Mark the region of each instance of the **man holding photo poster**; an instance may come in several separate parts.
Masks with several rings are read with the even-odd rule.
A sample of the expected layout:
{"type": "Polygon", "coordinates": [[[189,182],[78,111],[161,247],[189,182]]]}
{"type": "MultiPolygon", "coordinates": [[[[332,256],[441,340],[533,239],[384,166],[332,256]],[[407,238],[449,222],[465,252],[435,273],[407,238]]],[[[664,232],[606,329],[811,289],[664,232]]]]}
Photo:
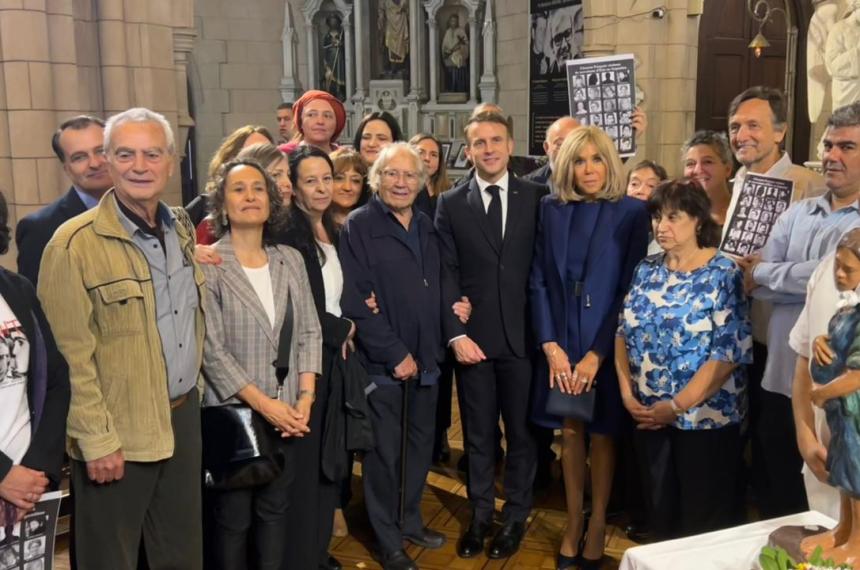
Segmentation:
{"type": "MultiPolygon", "coordinates": [[[[742,260],[746,288],[756,300],[771,302],[772,308],[767,328],[767,359],[759,393],[760,403],[757,415],[751,415],[752,427],[754,485],[762,516],[769,518],[807,510],[807,501],[801,474],[802,460],[796,444],[791,398],[796,355],[788,343],[789,333],[803,308],[807,283],[820,260],[834,249],[844,233],[860,225],[860,102],[836,110],[828,121],[823,143],[823,164],[826,177],[826,194],[797,201],[778,217],[763,248],[742,260]]],[[[769,133],[784,134],[784,121],[780,129],[774,129],[767,112],[768,99],[754,98],[732,106],[730,125],[731,143],[738,157],[750,158],[759,152],[769,133]]],[[[762,314],[753,313],[753,329],[762,324],[762,314]]],[[[787,156],[771,166],[768,175],[772,173],[787,156]]],[[[758,93],[769,97],[772,90],[762,90],[758,93]]],[[[790,169],[783,167],[781,172],[783,179],[790,169]]],[[[795,181],[795,197],[799,187],[795,181]]]]}

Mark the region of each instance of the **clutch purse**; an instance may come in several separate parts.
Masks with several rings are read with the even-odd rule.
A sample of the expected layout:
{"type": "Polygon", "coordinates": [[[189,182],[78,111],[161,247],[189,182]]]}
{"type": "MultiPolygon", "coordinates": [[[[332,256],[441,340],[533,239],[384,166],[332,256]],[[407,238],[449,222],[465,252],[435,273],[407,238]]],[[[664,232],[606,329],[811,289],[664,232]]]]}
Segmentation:
{"type": "MultiPolygon", "coordinates": [[[[201,414],[203,485],[209,489],[224,491],[264,485],[275,480],[283,469],[283,454],[279,453],[275,442],[281,437],[268,421],[244,403],[227,405],[203,407],[201,414]]],[[[291,297],[288,293],[285,318],[281,330],[277,358],[272,364],[276,370],[279,400],[288,371],[294,314],[291,297]]]]}
{"type": "Polygon", "coordinates": [[[562,393],[558,385],[555,385],[550,392],[546,404],[546,412],[549,414],[563,417],[585,422],[590,422],[593,417],[595,405],[596,391],[594,386],[588,391],[577,395],[562,393]]]}
{"type": "Polygon", "coordinates": [[[274,480],[282,470],[282,454],[276,453],[272,439],[276,434],[268,422],[246,405],[235,405],[213,406],[203,408],[201,416],[204,443],[202,451],[202,462],[204,470],[204,483],[207,488],[217,490],[228,490],[246,488],[266,484],[274,480]]]}

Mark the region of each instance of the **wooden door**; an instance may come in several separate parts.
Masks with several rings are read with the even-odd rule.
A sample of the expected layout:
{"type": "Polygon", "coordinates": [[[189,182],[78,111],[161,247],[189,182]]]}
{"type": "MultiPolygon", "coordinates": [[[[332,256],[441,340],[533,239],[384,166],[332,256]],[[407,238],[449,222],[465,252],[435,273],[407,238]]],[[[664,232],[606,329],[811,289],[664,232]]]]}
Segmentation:
{"type": "MultiPolygon", "coordinates": [[[[707,0],[704,4],[704,12],[700,20],[696,118],[696,129],[727,130],[727,108],[735,96],[749,86],[764,85],[784,90],[785,84],[787,40],[785,19],[779,13],[764,27],[763,32],[772,46],[764,50],[760,58],[756,58],[748,45],[758,32],[758,23],[747,13],[747,0],[707,0]]],[[[771,0],[771,4],[782,4],[777,0],[771,0]]]]}

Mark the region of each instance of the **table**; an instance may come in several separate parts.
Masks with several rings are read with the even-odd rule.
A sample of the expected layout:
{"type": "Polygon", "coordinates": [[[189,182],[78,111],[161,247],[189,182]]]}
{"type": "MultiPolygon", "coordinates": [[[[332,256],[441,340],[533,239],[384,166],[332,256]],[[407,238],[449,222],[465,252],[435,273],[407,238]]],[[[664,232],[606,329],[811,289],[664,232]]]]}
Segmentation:
{"type": "Polygon", "coordinates": [[[680,569],[713,570],[749,570],[758,567],[757,562],[761,549],[766,545],[769,534],[781,526],[792,525],[818,525],[829,528],[835,527],[836,521],[827,516],[815,511],[807,512],[767,520],[689,537],[630,548],[626,551],[620,564],[619,570],[661,570],[680,569]]]}

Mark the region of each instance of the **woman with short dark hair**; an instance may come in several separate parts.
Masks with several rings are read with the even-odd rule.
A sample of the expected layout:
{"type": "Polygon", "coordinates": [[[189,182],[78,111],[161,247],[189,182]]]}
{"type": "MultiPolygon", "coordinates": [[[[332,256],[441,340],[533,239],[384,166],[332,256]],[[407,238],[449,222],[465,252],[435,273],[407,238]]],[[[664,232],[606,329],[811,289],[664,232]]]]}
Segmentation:
{"type": "Polygon", "coordinates": [[[359,152],[369,168],[372,166],[382,149],[394,142],[402,141],[404,137],[397,121],[391,114],[385,111],[376,111],[365,116],[357,127],[353,142],[354,148],[359,152]]]}
{"type": "Polygon", "coordinates": [[[648,201],[657,240],[665,253],[650,256],[639,264],[624,303],[615,343],[616,365],[623,403],[638,428],[634,435],[649,508],[651,530],[660,538],[704,532],[733,525],[737,510],[736,485],[741,447],[740,426],[745,414],[746,377],[743,365],[752,362],[752,342],[748,303],[744,293],[742,272],[733,261],[716,250],[721,232],[711,216],[709,198],[697,182],[686,179],[667,182],[658,187],[648,201]]]}

